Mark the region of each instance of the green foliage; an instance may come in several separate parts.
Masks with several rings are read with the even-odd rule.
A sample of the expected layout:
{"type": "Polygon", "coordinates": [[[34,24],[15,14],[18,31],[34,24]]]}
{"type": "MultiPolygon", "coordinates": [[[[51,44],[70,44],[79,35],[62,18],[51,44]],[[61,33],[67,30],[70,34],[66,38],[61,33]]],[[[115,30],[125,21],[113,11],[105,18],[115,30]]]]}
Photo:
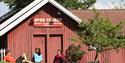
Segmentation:
{"type": "Polygon", "coordinates": [[[114,9],[125,9],[125,0],[116,0],[111,3],[114,5],[114,9]]]}
{"type": "Polygon", "coordinates": [[[0,2],[4,1],[5,5],[7,3],[9,5],[14,5],[12,4],[16,1],[14,0],[0,0],[0,2]]]}
{"type": "Polygon", "coordinates": [[[75,46],[77,45],[70,45],[68,49],[66,51],[66,56],[69,56],[71,61],[71,63],[76,62],[77,63],[82,57],[85,53],[82,49],[81,51],[81,45],[75,46]]]}
{"type": "MultiPolygon", "coordinates": [[[[58,2],[62,5],[67,8],[74,9],[78,9],[79,8],[83,9],[87,9],[93,5],[96,1],[97,0],[82,0],[82,2],[77,0],[55,0],[58,2]]],[[[6,4],[12,9],[19,9],[24,7],[33,1],[35,0],[0,0],[0,3],[2,1],[6,4]]]]}
{"type": "Polygon", "coordinates": [[[10,7],[10,9],[19,9],[24,7],[33,1],[35,0],[0,0],[1,3],[2,1],[10,7]]]}
{"type": "Polygon", "coordinates": [[[79,8],[83,9],[87,9],[93,5],[96,1],[97,0],[55,0],[57,1],[65,7],[71,9],[79,9],[79,8]]]}
{"type": "Polygon", "coordinates": [[[120,48],[125,47],[125,37],[122,33],[124,32],[122,28],[122,25],[125,23],[123,22],[122,21],[116,24],[113,24],[111,20],[110,22],[110,20],[99,16],[99,12],[95,11],[95,14],[96,16],[92,18],[85,22],[83,22],[79,25],[80,29],[79,27],[79,31],[78,33],[82,42],[83,43],[89,46],[91,46],[91,49],[96,50],[95,62],[97,60],[98,54],[99,53],[107,50],[116,49],[120,48]]]}
{"type": "Polygon", "coordinates": [[[123,47],[125,46],[125,38],[122,34],[123,30],[122,32],[122,26],[123,22],[117,23],[118,24],[113,24],[109,19],[105,19],[105,18],[99,16],[99,12],[96,12],[96,16],[89,20],[88,21],[87,23],[83,23],[83,22],[79,25],[80,29],[79,34],[81,36],[82,42],[88,45],[91,45],[99,47],[103,50],[106,48],[113,49],[123,47]]]}
{"type": "Polygon", "coordinates": [[[69,39],[71,40],[69,41],[73,42],[73,43],[78,41],[76,37],[73,37],[69,39]]]}

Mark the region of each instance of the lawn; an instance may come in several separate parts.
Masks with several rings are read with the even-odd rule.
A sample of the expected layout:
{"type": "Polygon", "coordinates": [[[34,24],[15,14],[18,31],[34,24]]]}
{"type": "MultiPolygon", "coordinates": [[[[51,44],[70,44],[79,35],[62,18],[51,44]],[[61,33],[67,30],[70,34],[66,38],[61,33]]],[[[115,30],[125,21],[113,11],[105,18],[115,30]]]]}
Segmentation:
{"type": "Polygon", "coordinates": [[[1,63],[7,63],[9,62],[1,61],[0,62],[1,63]]]}

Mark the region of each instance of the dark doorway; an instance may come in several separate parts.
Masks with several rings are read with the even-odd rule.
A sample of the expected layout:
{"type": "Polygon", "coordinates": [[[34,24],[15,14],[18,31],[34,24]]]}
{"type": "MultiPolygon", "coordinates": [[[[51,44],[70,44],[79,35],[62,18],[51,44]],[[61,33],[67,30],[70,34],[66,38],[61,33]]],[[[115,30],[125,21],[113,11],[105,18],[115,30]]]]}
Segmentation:
{"type": "Polygon", "coordinates": [[[6,35],[0,36],[0,49],[7,49],[7,34],[4,34],[6,35]]]}

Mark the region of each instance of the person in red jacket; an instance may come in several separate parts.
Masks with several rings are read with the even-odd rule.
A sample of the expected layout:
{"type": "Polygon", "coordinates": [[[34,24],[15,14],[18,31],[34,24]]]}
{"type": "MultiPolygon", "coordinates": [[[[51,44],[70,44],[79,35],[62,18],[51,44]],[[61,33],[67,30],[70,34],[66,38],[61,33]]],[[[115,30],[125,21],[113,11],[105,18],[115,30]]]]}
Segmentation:
{"type": "Polygon", "coordinates": [[[6,54],[4,58],[5,61],[8,62],[12,63],[16,63],[16,60],[11,56],[11,52],[12,51],[8,50],[4,53],[6,54]]]}
{"type": "Polygon", "coordinates": [[[57,54],[54,59],[53,63],[64,63],[64,57],[65,57],[63,53],[62,54],[61,50],[57,50],[57,54]]]}

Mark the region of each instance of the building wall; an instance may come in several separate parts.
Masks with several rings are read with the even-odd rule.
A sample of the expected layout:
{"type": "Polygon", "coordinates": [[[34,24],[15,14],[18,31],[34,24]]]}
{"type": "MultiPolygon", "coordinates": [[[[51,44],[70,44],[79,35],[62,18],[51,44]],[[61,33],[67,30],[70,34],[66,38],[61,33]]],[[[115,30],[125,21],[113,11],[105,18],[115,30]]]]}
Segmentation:
{"type": "Polygon", "coordinates": [[[48,59],[44,61],[52,62],[52,61],[54,57],[53,57],[56,53],[57,50],[60,49],[65,51],[70,44],[71,44],[70,39],[71,38],[75,36],[75,32],[73,32],[77,27],[78,24],[70,18],[63,13],[59,16],[62,18],[62,23],[63,23],[62,27],[34,27],[33,24],[33,18],[40,17],[58,18],[59,17],[57,13],[58,11],[58,9],[53,6],[49,5],[51,4],[47,4],[44,6],[35,13],[31,15],[31,16],[26,19],[21,23],[10,31],[9,30],[8,37],[8,48],[12,50],[12,55],[16,58],[17,58],[24,52],[31,58],[35,48],[41,48],[41,51],[44,57],[44,59],[48,59]],[[49,60],[50,59],[51,57],[51,60],[49,60]]]}
{"type": "MultiPolygon", "coordinates": [[[[53,60],[57,50],[60,49],[64,51],[65,53],[65,51],[68,47],[71,44],[70,39],[71,38],[77,35],[76,34],[74,31],[78,29],[77,26],[78,24],[70,18],[63,13],[60,14],[62,15],[58,15],[58,13],[57,13],[59,10],[50,4],[48,3],[36,12],[30,16],[17,26],[10,31],[8,33],[8,48],[12,50],[12,55],[16,58],[18,58],[21,54],[25,52],[29,57],[31,59],[35,48],[41,48],[41,51],[43,55],[44,59],[45,62],[52,63],[53,60]],[[35,17],[47,17],[51,18],[52,17],[56,18],[61,17],[62,19],[63,26],[61,27],[34,27],[33,24],[33,18],[37,18],[35,17]]],[[[108,51],[104,52],[99,55],[99,59],[101,62],[102,63],[125,63],[124,59],[125,57],[125,53],[124,49],[121,49],[118,54],[113,51],[108,51]]],[[[96,51],[87,51],[87,46],[83,45],[83,50],[84,50],[88,52],[84,55],[81,61],[81,63],[87,63],[94,60],[95,52],[96,51]]]]}

